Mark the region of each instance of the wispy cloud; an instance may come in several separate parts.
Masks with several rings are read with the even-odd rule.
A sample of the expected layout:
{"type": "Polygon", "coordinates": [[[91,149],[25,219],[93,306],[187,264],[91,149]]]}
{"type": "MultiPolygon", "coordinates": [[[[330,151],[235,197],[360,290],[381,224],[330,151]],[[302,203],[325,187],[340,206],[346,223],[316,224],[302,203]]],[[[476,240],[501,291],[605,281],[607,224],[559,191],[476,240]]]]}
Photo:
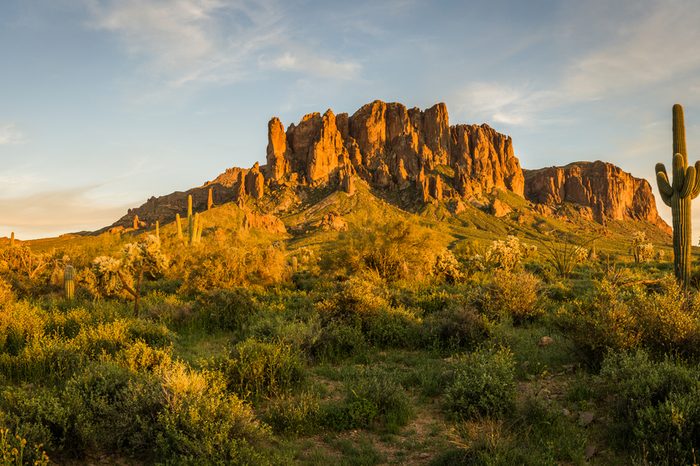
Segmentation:
{"type": "Polygon", "coordinates": [[[7,124],[0,124],[0,145],[4,145],[19,144],[26,142],[26,139],[24,134],[15,124],[9,123],[7,124]]]}
{"type": "MultiPolygon", "coordinates": [[[[509,125],[540,125],[553,122],[545,117],[548,112],[573,104],[630,95],[650,89],[658,89],[673,82],[680,95],[697,94],[700,88],[692,77],[700,68],[700,29],[696,27],[700,20],[700,12],[694,0],[630,1],[622,0],[613,7],[592,8],[596,2],[585,2],[577,7],[582,9],[567,11],[567,19],[559,28],[578,31],[570,39],[573,43],[566,49],[570,56],[551,72],[552,78],[541,83],[538,87],[510,80],[506,82],[471,83],[458,91],[456,99],[470,115],[509,125]],[[620,16],[610,21],[603,21],[594,32],[590,26],[592,15],[613,14],[620,16]],[[580,34],[586,31],[602,36],[586,46],[579,46],[580,34]],[[686,87],[678,88],[682,82],[690,83],[686,87]]],[[[565,34],[558,33],[560,40],[565,34]]]]}
{"type": "Polygon", "coordinates": [[[351,61],[338,61],[302,52],[300,53],[288,51],[271,59],[263,56],[259,60],[259,64],[262,69],[274,69],[284,71],[290,71],[299,72],[315,76],[342,79],[355,79],[358,75],[361,68],[357,62],[351,61]]]}
{"type": "Polygon", "coordinates": [[[567,69],[562,86],[564,92],[580,100],[603,98],[613,93],[625,93],[670,80],[690,71],[700,68],[700,30],[697,26],[700,21],[700,11],[695,0],[666,0],[651,2],[641,2],[642,13],[627,18],[616,27],[608,41],[601,47],[574,59],[567,69]]]}
{"type": "Polygon", "coordinates": [[[482,82],[469,84],[459,91],[456,99],[458,103],[457,113],[464,115],[468,115],[470,119],[481,120],[508,125],[526,126],[538,124],[542,124],[544,119],[541,115],[542,111],[557,105],[562,97],[555,91],[531,90],[524,86],[518,87],[482,82]]]}
{"type": "Polygon", "coordinates": [[[289,28],[283,2],[272,0],[87,0],[93,20],[90,26],[115,34],[131,57],[141,61],[144,69],[171,88],[180,88],[191,83],[229,83],[253,77],[259,69],[303,72],[316,77],[343,78],[347,75],[354,76],[359,70],[359,64],[348,60],[333,60],[322,51],[305,49],[289,28]]]}

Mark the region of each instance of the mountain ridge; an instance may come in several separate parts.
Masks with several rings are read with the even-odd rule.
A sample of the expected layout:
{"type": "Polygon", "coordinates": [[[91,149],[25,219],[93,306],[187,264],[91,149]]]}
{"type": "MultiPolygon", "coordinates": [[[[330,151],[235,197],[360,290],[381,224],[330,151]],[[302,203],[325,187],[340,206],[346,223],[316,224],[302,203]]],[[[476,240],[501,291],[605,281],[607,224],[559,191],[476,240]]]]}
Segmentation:
{"type": "Polygon", "coordinates": [[[305,191],[335,188],[352,194],[356,180],[362,180],[378,193],[384,193],[402,208],[414,212],[427,203],[444,202],[458,205],[464,202],[480,202],[499,190],[508,191],[530,202],[541,214],[552,215],[565,203],[578,205],[582,214],[601,224],[611,220],[642,220],[668,232],[669,228],[658,214],[650,184],[645,179],[637,178],[608,162],[576,162],[560,167],[522,169],[515,153],[512,138],[484,124],[450,124],[446,104],[438,103],[424,110],[376,100],[362,106],[354,114],[334,113],[330,108],[322,115],[318,112],[309,113],[285,128],[280,118],[274,117],[268,121],[268,141],[265,166],[257,162],[250,168],[231,167],[201,186],[149,199],[139,207],[131,209],[112,225],[101,230],[130,228],[136,214],[144,226],[171,221],[177,213],[184,213],[188,195],[192,195],[195,210],[206,210],[209,189],[215,203],[257,201],[283,190],[294,193],[276,205],[267,202],[266,210],[282,211],[300,200],[292,198],[305,191]]]}

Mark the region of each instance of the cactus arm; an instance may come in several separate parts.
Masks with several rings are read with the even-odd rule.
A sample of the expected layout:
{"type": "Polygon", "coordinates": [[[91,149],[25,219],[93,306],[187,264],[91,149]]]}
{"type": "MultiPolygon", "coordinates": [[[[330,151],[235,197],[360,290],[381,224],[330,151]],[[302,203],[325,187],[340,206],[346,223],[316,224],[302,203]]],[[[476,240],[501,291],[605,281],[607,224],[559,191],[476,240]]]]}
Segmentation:
{"type": "Polygon", "coordinates": [[[666,171],[665,167],[661,164],[657,164],[657,168],[656,172],[657,178],[657,183],[660,191],[663,195],[670,196],[673,194],[673,189],[669,181],[666,171]]]}
{"type": "Polygon", "coordinates": [[[663,163],[658,163],[656,166],[657,183],[662,201],[668,206],[671,207],[671,200],[673,193],[673,189],[669,181],[666,169],[663,163]]]}
{"type": "Polygon", "coordinates": [[[700,161],[695,162],[695,171],[696,173],[695,184],[690,194],[691,199],[693,199],[697,197],[700,193],[700,161]]]}
{"type": "Polygon", "coordinates": [[[685,176],[684,184],[680,192],[679,191],[679,196],[683,198],[688,196],[691,194],[692,190],[695,186],[696,178],[696,171],[694,165],[687,168],[685,176]]]}
{"type": "Polygon", "coordinates": [[[683,162],[683,157],[680,153],[676,153],[673,158],[673,176],[672,187],[674,191],[678,192],[682,189],[684,182],[685,171],[686,167],[683,162]]]}

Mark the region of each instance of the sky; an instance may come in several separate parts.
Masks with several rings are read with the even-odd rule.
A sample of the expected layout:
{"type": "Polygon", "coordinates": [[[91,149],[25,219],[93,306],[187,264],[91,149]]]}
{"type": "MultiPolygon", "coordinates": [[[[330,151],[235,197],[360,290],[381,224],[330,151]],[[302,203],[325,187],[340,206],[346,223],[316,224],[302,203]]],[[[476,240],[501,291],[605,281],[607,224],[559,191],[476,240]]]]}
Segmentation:
{"type": "MultiPolygon", "coordinates": [[[[696,0],[493,0],[489,1],[357,0],[352,2],[273,0],[1,0],[0,5],[0,237],[15,231],[18,238],[26,239],[104,227],[150,197],[198,186],[230,166],[249,166],[265,159],[268,119],[278,115],[287,126],[310,111],[352,112],[374,98],[424,108],[439,102],[447,103],[451,123],[486,123],[513,137],[515,151],[525,169],[586,160],[607,160],[654,184],[654,164],[671,162],[671,105],[677,102],[685,105],[689,156],[693,162],[700,154],[700,81],[700,3],[696,0]]],[[[668,220],[671,210],[657,199],[659,212],[668,220]]],[[[694,206],[695,225],[700,225],[700,199],[694,206]]]]}

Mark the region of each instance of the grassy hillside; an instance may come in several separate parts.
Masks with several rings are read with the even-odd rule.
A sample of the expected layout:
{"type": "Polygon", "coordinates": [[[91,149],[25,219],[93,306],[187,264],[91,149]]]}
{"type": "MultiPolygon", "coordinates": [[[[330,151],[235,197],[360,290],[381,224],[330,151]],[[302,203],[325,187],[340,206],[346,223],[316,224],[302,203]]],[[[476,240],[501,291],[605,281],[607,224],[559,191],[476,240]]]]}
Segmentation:
{"type": "Polygon", "coordinates": [[[202,240],[194,245],[178,237],[175,223],[160,225],[158,240],[153,229],[39,240],[0,247],[0,426],[0,453],[15,461],[23,438],[27,442],[19,462],[41,462],[44,454],[56,463],[197,464],[599,464],[685,464],[697,447],[700,371],[696,367],[700,323],[697,291],[683,292],[672,280],[668,236],[647,223],[611,222],[604,228],[571,210],[568,216],[542,216],[516,195],[495,194],[513,210],[499,219],[489,213],[491,198],[474,205],[429,204],[414,212],[403,211],[361,182],[353,195],[334,191],[280,192],[274,199],[222,205],[200,213],[202,240]],[[632,234],[640,230],[653,245],[653,255],[636,264],[630,251],[632,234]],[[75,297],[67,298],[62,284],[68,263],[74,268],[75,297]]]}

